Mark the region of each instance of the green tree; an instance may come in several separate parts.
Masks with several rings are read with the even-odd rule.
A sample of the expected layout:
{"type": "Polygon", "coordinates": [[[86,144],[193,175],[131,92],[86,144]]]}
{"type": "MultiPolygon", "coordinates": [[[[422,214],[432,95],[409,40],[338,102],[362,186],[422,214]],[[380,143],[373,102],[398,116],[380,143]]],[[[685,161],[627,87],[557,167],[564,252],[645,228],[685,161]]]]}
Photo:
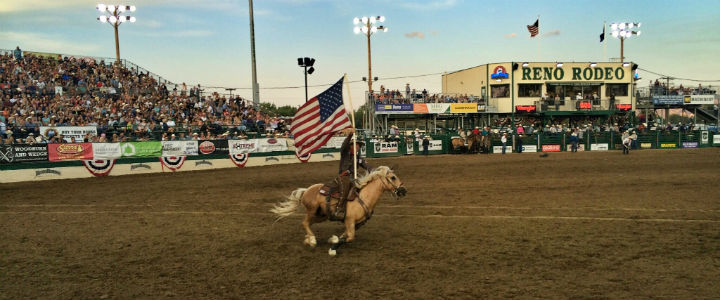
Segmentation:
{"type": "Polygon", "coordinates": [[[293,117],[297,111],[299,109],[298,108],[293,106],[287,105],[276,108],[278,109],[276,111],[278,117],[293,117]]]}
{"type": "Polygon", "coordinates": [[[676,114],[670,114],[669,119],[668,117],[668,122],[675,124],[680,123],[687,124],[693,121],[693,119],[689,117],[684,117],[680,115],[676,114]]]}

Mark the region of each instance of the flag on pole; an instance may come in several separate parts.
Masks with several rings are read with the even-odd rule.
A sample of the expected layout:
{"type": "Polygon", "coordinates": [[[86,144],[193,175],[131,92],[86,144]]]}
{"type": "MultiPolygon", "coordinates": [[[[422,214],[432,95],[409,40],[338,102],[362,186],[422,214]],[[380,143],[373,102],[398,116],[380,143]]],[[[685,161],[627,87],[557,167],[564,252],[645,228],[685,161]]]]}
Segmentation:
{"type": "Polygon", "coordinates": [[[297,155],[301,157],[309,154],[326,144],[329,139],[336,133],[352,126],[345,109],[342,95],[343,89],[343,77],[331,87],[302,105],[293,117],[291,133],[293,134],[297,151],[297,155]]]}
{"type": "Polygon", "coordinates": [[[600,42],[602,43],[604,41],[605,35],[605,25],[603,25],[603,32],[601,33],[599,37],[600,37],[600,42]]]}
{"type": "Polygon", "coordinates": [[[527,27],[531,35],[530,37],[534,37],[534,36],[538,35],[539,31],[539,17],[533,25],[527,25],[527,27]]]}

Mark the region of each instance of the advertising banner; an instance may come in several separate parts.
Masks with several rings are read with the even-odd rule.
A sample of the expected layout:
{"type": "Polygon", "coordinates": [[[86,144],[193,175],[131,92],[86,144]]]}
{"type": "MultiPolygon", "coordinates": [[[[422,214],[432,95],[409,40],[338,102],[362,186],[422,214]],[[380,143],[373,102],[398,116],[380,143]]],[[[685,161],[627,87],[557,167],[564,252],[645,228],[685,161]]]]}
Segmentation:
{"type": "Polygon", "coordinates": [[[194,140],[189,141],[162,141],[162,157],[174,157],[185,156],[198,155],[198,141],[194,140]]]}
{"type": "Polygon", "coordinates": [[[219,154],[229,154],[229,147],[228,140],[200,140],[199,143],[198,150],[200,155],[219,154]]]}
{"type": "Polygon", "coordinates": [[[698,142],[683,142],[682,145],[683,148],[697,148],[698,146],[698,142]]]}
{"type": "Polygon", "coordinates": [[[676,148],[677,146],[677,144],[675,143],[660,143],[659,148],[676,148]]]}
{"type": "Polygon", "coordinates": [[[162,154],[162,143],[159,141],[147,141],[143,142],[125,142],[120,144],[122,157],[160,157],[162,154]]]}
{"type": "Polygon", "coordinates": [[[708,131],[701,131],[701,143],[704,144],[708,144],[709,142],[709,135],[708,131]]]}
{"type": "Polygon", "coordinates": [[[48,144],[48,157],[50,161],[77,160],[89,160],[93,159],[93,154],[92,143],[55,143],[53,144],[48,144]]]}
{"type": "MultiPolygon", "coordinates": [[[[493,152],[491,153],[498,154],[502,154],[502,146],[493,146],[493,152]]],[[[508,145],[506,147],[506,153],[512,153],[513,151],[512,146],[508,145]]]]}
{"type": "Polygon", "coordinates": [[[453,113],[477,113],[478,111],[478,105],[475,103],[452,103],[454,104],[450,104],[450,112],[453,113]]]}
{"type": "Polygon", "coordinates": [[[561,150],[561,145],[556,144],[552,144],[550,145],[542,145],[542,152],[560,152],[561,150]]]}
{"type": "Polygon", "coordinates": [[[716,97],[713,95],[687,95],[685,96],[684,97],[684,104],[689,105],[711,105],[715,103],[714,98],[716,97]]]}
{"type": "Polygon", "coordinates": [[[450,103],[427,103],[425,104],[422,103],[418,104],[413,104],[413,112],[416,113],[431,114],[435,114],[450,113],[450,103]]]}
{"type": "Polygon", "coordinates": [[[269,138],[265,139],[257,139],[258,152],[269,152],[284,151],[288,151],[287,139],[283,138],[275,139],[277,138],[269,138]]]}
{"type": "Polygon", "coordinates": [[[380,141],[373,144],[375,153],[398,153],[399,151],[399,147],[397,142],[388,142],[380,141]]]}
{"type": "Polygon", "coordinates": [[[90,133],[97,136],[97,128],[94,126],[40,126],[40,133],[44,136],[49,138],[52,135],[56,136],[63,135],[63,139],[67,142],[71,142],[74,136],[76,142],[82,142],[86,134],[90,133]]]}
{"type": "Polygon", "coordinates": [[[428,150],[431,151],[442,151],[442,140],[430,140],[429,143],[428,150]]]}
{"type": "Polygon", "coordinates": [[[377,114],[413,114],[413,104],[376,104],[375,110],[377,114]]]}
{"type": "Polygon", "coordinates": [[[122,154],[120,144],[120,143],[93,143],[93,160],[109,160],[121,158],[122,154]]]}
{"type": "Polygon", "coordinates": [[[653,104],[656,105],[682,105],[684,101],[684,96],[680,95],[655,95],[657,96],[653,96],[653,104]]]}
{"type": "Polygon", "coordinates": [[[713,144],[716,145],[720,145],[720,134],[717,134],[713,135],[713,144]]]}
{"type": "Polygon", "coordinates": [[[258,143],[256,139],[248,139],[244,140],[228,140],[229,149],[230,155],[243,154],[248,153],[257,152],[258,148],[258,143]]]}
{"type": "Polygon", "coordinates": [[[591,144],[591,151],[605,151],[609,150],[609,144],[607,143],[598,143],[596,144],[591,144]]]}
{"type": "Polygon", "coordinates": [[[342,143],[343,143],[346,137],[340,136],[334,136],[336,137],[332,137],[322,148],[332,148],[339,149],[342,147],[342,143]]]}
{"type": "Polygon", "coordinates": [[[651,149],[652,147],[652,143],[640,143],[640,148],[643,149],[651,149]]]}
{"type": "Polygon", "coordinates": [[[27,144],[14,144],[12,145],[0,145],[0,163],[14,163],[23,162],[44,161],[48,161],[48,154],[47,145],[43,144],[37,144],[33,145],[27,144]]]}
{"type": "Polygon", "coordinates": [[[523,145],[522,148],[523,148],[523,152],[532,153],[536,153],[537,151],[537,146],[535,145],[523,145]]]}
{"type": "MultiPolygon", "coordinates": [[[[577,151],[585,151],[585,145],[583,144],[578,144],[578,148],[577,151]]],[[[566,147],[567,151],[572,151],[572,144],[567,144],[566,147]]]]}

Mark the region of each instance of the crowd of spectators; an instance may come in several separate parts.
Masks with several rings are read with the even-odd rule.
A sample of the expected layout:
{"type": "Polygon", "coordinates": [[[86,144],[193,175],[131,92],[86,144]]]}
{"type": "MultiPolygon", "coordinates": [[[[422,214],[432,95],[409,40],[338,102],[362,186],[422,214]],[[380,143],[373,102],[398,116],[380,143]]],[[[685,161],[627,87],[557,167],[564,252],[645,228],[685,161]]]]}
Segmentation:
{"type": "Polygon", "coordinates": [[[425,88],[419,92],[415,89],[410,89],[409,84],[406,84],[406,89],[404,93],[397,89],[396,90],[386,89],[382,84],[379,92],[373,93],[373,95],[376,104],[401,104],[424,103],[477,103],[482,101],[482,98],[465,94],[459,95],[430,94],[425,88]]]}
{"type": "Polygon", "coordinates": [[[40,126],[96,126],[99,133],[95,136],[87,136],[86,141],[112,141],[174,139],[242,138],[248,133],[288,134],[285,121],[259,113],[248,101],[238,96],[228,97],[216,93],[201,95],[202,90],[199,85],[190,87],[184,83],[170,86],[159,82],[147,73],[138,72],[93,58],[51,57],[23,55],[19,47],[14,52],[0,55],[0,139],[3,143],[34,142],[62,142],[52,132],[40,132],[40,126]]]}

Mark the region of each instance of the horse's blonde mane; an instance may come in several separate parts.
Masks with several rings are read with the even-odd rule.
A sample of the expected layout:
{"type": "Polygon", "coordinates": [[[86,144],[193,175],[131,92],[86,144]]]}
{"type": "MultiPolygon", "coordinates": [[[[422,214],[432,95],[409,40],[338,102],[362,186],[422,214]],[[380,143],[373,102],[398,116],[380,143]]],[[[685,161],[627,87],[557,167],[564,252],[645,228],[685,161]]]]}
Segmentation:
{"type": "Polygon", "coordinates": [[[385,166],[380,166],[376,168],[370,173],[358,178],[355,184],[357,188],[362,188],[368,184],[371,181],[377,178],[381,178],[387,176],[389,172],[393,172],[392,171],[389,167],[385,166]]]}

